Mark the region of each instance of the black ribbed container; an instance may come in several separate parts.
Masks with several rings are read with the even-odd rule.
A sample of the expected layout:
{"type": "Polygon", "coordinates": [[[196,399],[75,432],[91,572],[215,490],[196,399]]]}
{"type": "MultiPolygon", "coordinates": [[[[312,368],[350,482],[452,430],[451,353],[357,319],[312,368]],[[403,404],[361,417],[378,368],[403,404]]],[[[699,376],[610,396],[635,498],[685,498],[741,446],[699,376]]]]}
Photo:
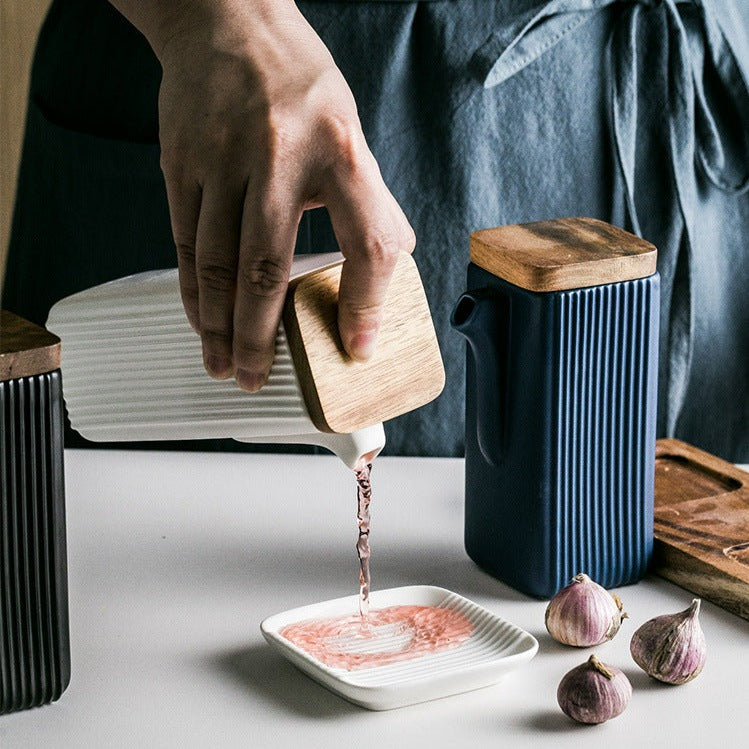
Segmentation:
{"type": "MultiPolygon", "coordinates": [[[[0,714],[42,705],[57,700],[69,683],[70,672],[63,455],[63,407],[60,370],[0,380],[0,487],[2,491],[0,502],[0,714]]],[[[4,330],[5,344],[10,336],[4,330]]]]}

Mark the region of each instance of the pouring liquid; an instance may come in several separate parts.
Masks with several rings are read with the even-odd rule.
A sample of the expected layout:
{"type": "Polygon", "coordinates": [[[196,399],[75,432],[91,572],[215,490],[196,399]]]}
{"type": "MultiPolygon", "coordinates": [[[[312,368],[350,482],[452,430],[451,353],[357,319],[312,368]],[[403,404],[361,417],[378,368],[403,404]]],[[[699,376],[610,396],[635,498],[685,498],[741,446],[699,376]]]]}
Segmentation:
{"type": "Polygon", "coordinates": [[[339,617],[301,621],[287,626],[280,631],[281,635],[317,660],[332,668],[351,670],[382,666],[453,648],[471,637],[474,625],[465,615],[452,609],[436,606],[398,605],[369,611],[371,550],[369,545],[371,488],[370,474],[372,465],[362,458],[354,468],[357,485],[357,514],[358,536],[356,547],[359,563],[359,613],[339,617]]]}
{"type": "Polygon", "coordinates": [[[356,547],[360,567],[359,576],[360,593],[359,598],[359,609],[360,615],[365,621],[368,617],[369,609],[370,575],[370,559],[371,553],[369,541],[370,523],[371,482],[370,477],[372,464],[360,459],[354,469],[357,485],[357,514],[358,536],[356,547]]]}

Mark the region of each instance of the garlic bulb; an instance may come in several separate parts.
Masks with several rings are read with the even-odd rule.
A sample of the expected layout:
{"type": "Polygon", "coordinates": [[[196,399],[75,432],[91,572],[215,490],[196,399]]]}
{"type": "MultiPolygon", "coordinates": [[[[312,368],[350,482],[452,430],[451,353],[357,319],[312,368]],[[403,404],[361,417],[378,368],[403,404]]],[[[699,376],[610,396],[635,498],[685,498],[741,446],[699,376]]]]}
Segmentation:
{"type": "Polygon", "coordinates": [[[706,657],[706,644],[704,635],[698,620],[701,599],[694,599],[688,608],[676,614],[663,615],[653,618],[637,629],[631,639],[630,652],[636,663],[651,677],[670,684],[683,684],[695,678],[702,670],[706,657]]]}
{"type": "Polygon", "coordinates": [[[564,713],[578,722],[590,724],[602,723],[622,713],[629,703],[632,693],[632,687],[625,674],[620,669],[602,664],[593,653],[586,662],[568,672],[562,679],[557,689],[557,702],[564,713]]]}
{"type": "Polygon", "coordinates": [[[552,637],[560,643],[582,647],[598,645],[614,637],[627,614],[622,611],[622,603],[616,594],[611,594],[584,574],[578,574],[568,585],[557,593],[548,604],[545,617],[546,628],[552,637]]]}

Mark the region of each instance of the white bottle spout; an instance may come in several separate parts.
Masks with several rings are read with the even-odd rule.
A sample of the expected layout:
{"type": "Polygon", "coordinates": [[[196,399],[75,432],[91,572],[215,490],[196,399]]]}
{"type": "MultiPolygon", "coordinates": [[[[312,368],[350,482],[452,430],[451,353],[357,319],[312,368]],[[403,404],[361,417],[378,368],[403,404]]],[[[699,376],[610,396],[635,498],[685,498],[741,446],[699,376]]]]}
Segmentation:
{"type": "Polygon", "coordinates": [[[385,444],[385,432],[382,424],[378,423],[349,434],[339,434],[318,432],[270,437],[236,437],[237,441],[251,443],[259,442],[266,443],[286,443],[319,445],[329,450],[339,457],[348,468],[353,470],[361,459],[368,464],[380,453],[385,444]]]}

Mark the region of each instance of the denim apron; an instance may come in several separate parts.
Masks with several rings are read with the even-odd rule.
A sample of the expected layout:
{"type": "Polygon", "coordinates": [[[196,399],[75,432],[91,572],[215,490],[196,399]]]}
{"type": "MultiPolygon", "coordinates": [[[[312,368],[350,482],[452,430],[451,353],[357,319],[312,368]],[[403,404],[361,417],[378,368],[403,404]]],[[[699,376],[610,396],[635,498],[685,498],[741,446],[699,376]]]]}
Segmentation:
{"type": "MultiPolygon", "coordinates": [[[[449,327],[450,309],[464,287],[469,233],[477,228],[574,215],[598,217],[639,233],[657,245],[662,286],[658,435],[679,437],[732,460],[749,460],[749,314],[745,279],[749,278],[749,90],[749,4],[726,0],[436,0],[431,2],[298,2],[299,7],[327,45],[353,91],[366,137],[385,179],[417,232],[415,256],[425,284],[448,375],[445,390],[435,402],[386,424],[390,454],[460,455],[463,447],[464,342],[449,327]]],[[[56,299],[105,280],[151,268],[176,266],[159,157],[156,100],[161,71],[144,38],[103,0],[55,0],[41,33],[32,74],[29,111],[2,305],[40,323],[56,299]]],[[[300,226],[296,252],[329,251],[337,247],[325,210],[307,212],[300,226]]]]}

